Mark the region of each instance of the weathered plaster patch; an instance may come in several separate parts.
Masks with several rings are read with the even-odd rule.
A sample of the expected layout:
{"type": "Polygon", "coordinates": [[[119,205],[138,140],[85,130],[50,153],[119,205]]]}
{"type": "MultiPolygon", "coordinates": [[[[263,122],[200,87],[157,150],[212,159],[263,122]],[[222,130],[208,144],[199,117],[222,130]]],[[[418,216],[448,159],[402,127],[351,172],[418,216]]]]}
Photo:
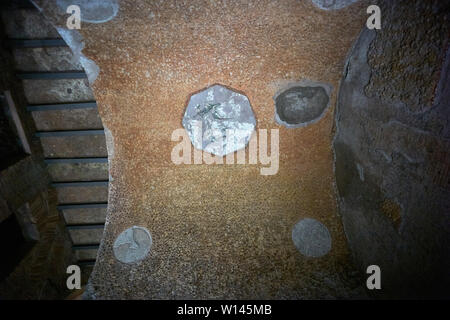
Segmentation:
{"type": "Polygon", "coordinates": [[[105,138],[106,142],[107,149],[108,153],[108,159],[110,160],[114,159],[114,138],[110,130],[104,125],[105,138]]]}
{"type": "Polygon", "coordinates": [[[83,67],[87,75],[90,86],[94,83],[99,73],[100,69],[93,60],[86,58],[82,52],[85,45],[82,37],[80,33],[76,30],[70,30],[60,27],[56,27],[58,32],[71,49],[73,53],[73,59],[75,63],[79,61],[83,67]]]}
{"type": "MultiPolygon", "coordinates": [[[[114,144],[114,138],[111,131],[104,125],[103,124],[104,129],[106,145],[108,156],[108,168],[109,180],[110,182],[114,181],[114,180],[111,174],[112,161],[114,158],[115,154],[114,149],[115,151],[114,144]]],[[[110,196],[111,194],[111,189],[110,187],[109,194],[110,196]]]]}
{"type": "Polygon", "coordinates": [[[94,83],[100,71],[100,69],[96,63],[92,60],[87,58],[82,54],[80,56],[80,62],[84,69],[84,70],[87,75],[90,86],[94,83]]]}

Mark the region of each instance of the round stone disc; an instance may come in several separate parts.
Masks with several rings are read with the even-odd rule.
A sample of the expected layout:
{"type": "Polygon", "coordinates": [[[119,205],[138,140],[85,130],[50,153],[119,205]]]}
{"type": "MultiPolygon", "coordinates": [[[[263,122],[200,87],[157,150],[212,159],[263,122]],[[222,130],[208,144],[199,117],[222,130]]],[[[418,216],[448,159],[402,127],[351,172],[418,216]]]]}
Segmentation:
{"type": "Polygon", "coordinates": [[[119,10],[119,5],[118,0],[99,0],[95,1],[91,0],[57,0],[57,4],[60,9],[66,13],[67,8],[71,5],[76,5],[80,7],[81,21],[91,23],[103,23],[108,21],[114,18],[117,14],[119,10]]]}
{"type": "Polygon", "coordinates": [[[191,96],[182,121],[183,126],[186,130],[193,145],[196,149],[203,150],[217,156],[223,156],[246,147],[255,128],[256,120],[248,98],[243,94],[220,85],[214,85],[191,96]]]}
{"type": "Polygon", "coordinates": [[[297,128],[307,126],[320,120],[325,114],[330,104],[330,95],[332,89],[330,85],[323,83],[315,82],[308,80],[303,80],[299,82],[290,84],[287,88],[278,92],[274,98],[275,102],[275,118],[276,122],[288,128],[297,128]]]}
{"type": "Polygon", "coordinates": [[[346,7],[360,0],[312,0],[313,3],[319,8],[323,10],[338,10],[346,7]]]}
{"type": "Polygon", "coordinates": [[[113,247],[113,251],[116,259],[124,263],[133,263],[141,260],[145,258],[148,254],[150,250],[152,243],[152,238],[150,232],[146,228],[137,226],[132,227],[127,229],[120,234],[115,241],[113,247]]]}
{"type": "Polygon", "coordinates": [[[326,226],[320,222],[314,219],[306,218],[299,221],[294,227],[292,231],[292,239],[296,247],[304,256],[311,257],[320,257],[326,255],[330,251],[331,247],[331,237],[329,232],[326,226]]]}

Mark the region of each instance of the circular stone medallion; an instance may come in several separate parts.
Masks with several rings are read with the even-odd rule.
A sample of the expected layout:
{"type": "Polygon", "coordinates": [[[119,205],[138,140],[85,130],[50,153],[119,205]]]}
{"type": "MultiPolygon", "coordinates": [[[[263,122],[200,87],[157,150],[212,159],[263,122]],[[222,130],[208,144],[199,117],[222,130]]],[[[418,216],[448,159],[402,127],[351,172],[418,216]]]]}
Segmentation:
{"type": "Polygon", "coordinates": [[[254,130],[256,124],[256,120],[248,98],[244,95],[220,85],[214,85],[191,96],[182,121],[183,126],[186,130],[193,145],[196,149],[203,150],[217,156],[223,156],[241,149],[245,148],[254,130]]]}
{"type": "Polygon", "coordinates": [[[331,248],[331,237],[329,232],[325,225],[318,221],[314,219],[306,218],[299,221],[294,227],[292,231],[292,239],[296,247],[300,252],[302,254],[309,257],[319,257],[323,256],[329,252],[331,248]]]}
{"type": "Polygon", "coordinates": [[[145,227],[134,226],[127,229],[120,234],[117,238],[114,243],[113,250],[116,259],[124,263],[133,263],[141,260],[145,258],[148,254],[150,250],[152,243],[152,238],[149,231],[145,227]]]}
{"type": "Polygon", "coordinates": [[[95,1],[91,0],[57,0],[57,5],[62,11],[66,13],[67,8],[72,5],[76,5],[80,7],[81,21],[91,23],[103,23],[109,21],[115,17],[119,11],[119,7],[118,0],[99,0],[95,1]]]}
{"type": "Polygon", "coordinates": [[[288,128],[294,128],[303,127],[316,122],[322,118],[329,106],[331,89],[331,86],[324,83],[313,82],[308,80],[306,80],[289,85],[289,87],[284,89],[276,94],[274,98],[275,102],[275,118],[276,122],[288,128]]]}

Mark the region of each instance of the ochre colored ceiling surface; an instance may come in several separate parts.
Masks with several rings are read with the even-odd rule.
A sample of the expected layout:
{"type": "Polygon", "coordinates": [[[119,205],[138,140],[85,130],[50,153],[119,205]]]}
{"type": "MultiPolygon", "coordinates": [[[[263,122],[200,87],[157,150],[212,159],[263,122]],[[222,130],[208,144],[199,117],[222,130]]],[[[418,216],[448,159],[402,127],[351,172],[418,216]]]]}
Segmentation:
{"type": "MultiPolygon", "coordinates": [[[[321,11],[309,1],[290,0],[280,1],[144,1],[122,0],[117,15],[106,23],[82,23],[80,32],[85,42],[84,54],[99,66],[100,72],[92,86],[104,126],[109,129],[112,137],[109,146],[111,180],[107,223],[96,266],[91,278],[91,287],[98,298],[285,298],[351,296],[356,285],[346,280],[352,268],[335,198],[332,148],[335,103],[346,56],[365,23],[367,2],[363,1],[337,11],[321,11]],[[172,132],[179,128],[190,95],[217,82],[246,94],[255,114],[257,129],[279,129],[279,171],[274,175],[260,175],[262,164],[230,165],[174,165],[170,154],[177,142],[171,141],[172,132]],[[304,128],[288,129],[275,123],[273,96],[282,88],[303,78],[332,85],[330,106],[321,120],[304,128]],[[291,239],[291,231],[296,222],[306,217],[320,220],[328,229],[332,238],[332,250],[322,258],[308,258],[298,252],[291,239]],[[124,230],[134,225],[146,227],[152,235],[153,244],[148,257],[133,266],[121,263],[114,258],[112,247],[117,236],[124,230]]],[[[43,13],[56,25],[64,27],[66,16],[50,1],[36,1],[43,9],[43,13]]]]}

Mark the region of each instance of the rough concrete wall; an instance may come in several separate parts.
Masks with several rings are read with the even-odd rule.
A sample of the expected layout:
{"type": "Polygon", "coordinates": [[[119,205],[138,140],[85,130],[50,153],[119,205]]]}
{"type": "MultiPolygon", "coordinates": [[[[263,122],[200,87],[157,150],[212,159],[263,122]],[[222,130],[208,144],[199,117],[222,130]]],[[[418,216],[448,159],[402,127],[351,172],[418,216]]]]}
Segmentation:
{"type": "Polygon", "coordinates": [[[364,273],[370,264],[380,265],[382,274],[382,290],[376,292],[383,297],[448,297],[450,256],[448,244],[450,240],[449,194],[450,134],[450,114],[448,106],[450,95],[450,54],[448,47],[449,24],[448,19],[449,1],[417,1],[381,1],[382,29],[377,31],[363,30],[348,59],[340,88],[336,117],[337,132],[334,143],[336,180],[339,197],[339,205],[346,234],[355,259],[364,273]]]}

